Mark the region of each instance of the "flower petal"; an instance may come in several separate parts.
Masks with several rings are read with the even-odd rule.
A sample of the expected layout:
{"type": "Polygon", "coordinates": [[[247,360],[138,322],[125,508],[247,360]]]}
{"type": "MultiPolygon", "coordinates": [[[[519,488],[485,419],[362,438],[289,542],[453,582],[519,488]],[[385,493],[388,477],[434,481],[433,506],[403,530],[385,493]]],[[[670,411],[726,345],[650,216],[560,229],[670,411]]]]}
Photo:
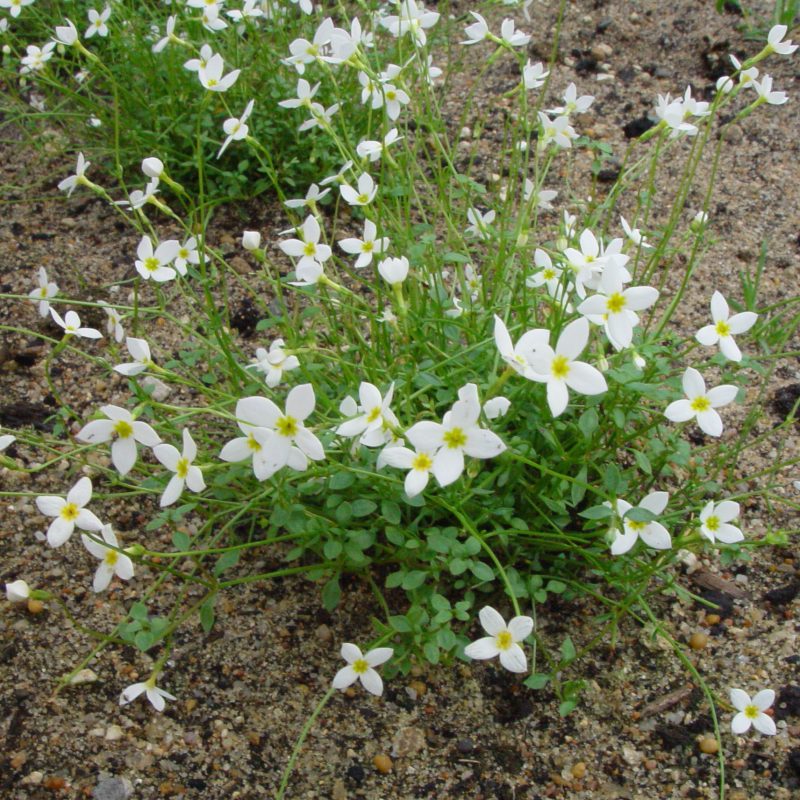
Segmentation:
{"type": "Polygon", "coordinates": [[[751,704],[750,696],[743,690],[734,688],[730,690],[729,696],[731,703],[737,711],[743,711],[745,707],[751,704]]]}
{"type": "Polygon", "coordinates": [[[665,409],[664,414],[670,421],[677,422],[685,422],[691,419],[695,416],[695,411],[692,409],[690,401],[686,399],[683,399],[673,402],[665,409]]]}
{"type": "Polygon", "coordinates": [[[492,636],[496,636],[500,633],[507,630],[507,627],[504,618],[492,606],[485,606],[480,610],[479,615],[480,622],[486,633],[492,636]]]}
{"type": "Polygon", "coordinates": [[[508,649],[500,651],[499,658],[501,665],[511,672],[518,673],[523,673],[527,671],[527,660],[523,649],[517,644],[512,644],[508,649]]]}
{"type": "Polygon", "coordinates": [[[528,616],[516,616],[509,621],[508,626],[508,630],[511,634],[514,642],[522,642],[530,635],[533,629],[533,619],[528,616]]]}
{"type": "Polygon", "coordinates": [[[380,648],[375,648],[367,652],[364,656],[364,660],[368,663],[370,667],[376,667],[386,662],[393,655],[394,651],[392,648],[386,647],[382,647],[380,648]]]}
{"type": "Polygon", "coordinates": [[[375,670],[370,668],[359,676],[361,683],[366,690],[373,695],[380,696],[383,692],[383,682],[380,676],[375,670]]]}
{"type": "Polygon", "coordinates": [[[111,452],[112,463],[121,476],[125,476],[135,464],[137,456],[137,450],[135,440],[129,436],[123,439],[117,439],[112,443],[111,452]]]}
{"type": "Polygon", "coordinates": [[[484,637],[466,646],[464,652],[466,656],[472,659],[479,660],[489,659],[498,655],[500,651],[496,644],[494,637],[484,637]]]}
{"type": "Polygon", "coordinates": [[[696,416],[699,427],[707,434],[711,436],[717,437],[721,436],[723,429],[723,423],[719,414],[713,408],[706,411],[698,412],[696,416]]]}
{"type": "Polygon", "coordinates": [[[290,415],[300,420],[304,420],[313,412],[315,405],[315,398],[313,386],[309,383],[295,386],[289,393],[287,397],[286,407],[287,415],[290,415]]]}

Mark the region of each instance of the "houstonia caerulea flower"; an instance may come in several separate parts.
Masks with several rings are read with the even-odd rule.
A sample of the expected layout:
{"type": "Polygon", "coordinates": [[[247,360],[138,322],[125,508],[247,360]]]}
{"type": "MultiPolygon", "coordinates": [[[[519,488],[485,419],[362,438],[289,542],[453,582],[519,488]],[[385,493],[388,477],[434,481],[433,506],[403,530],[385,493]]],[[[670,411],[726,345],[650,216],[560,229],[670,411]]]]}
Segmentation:
{"type": "Polygon", "coordinates": [[[562,331],[554,350],[548,343],[538,347],[529,357],[529,362],[532,369],[531,380],[546,383],[548,404],[554,417],[559,416],[567,407],[569,400],[568,388],[583,395],[596,395],[607,391],[607,384],[601,372],[589,364],[575,360],[588,344],[589,324],[585,318],[580,318],[567,325],[562,331]]]}
{"type": "Polygon", "coordinates": [[[407,432],[406,436],[418,452],[434,453],[431,470],[441,486],[446,486],[456,481],[463,471],[465,455],[481,459],[493,458],[505,451],[506,446],[495,433],[478,425],[481,408],[475,384],[468,384],[459,391],[459,399],[444,416],[442,422],[422,421],[415,424],[407,432]]]}
{"type": "Polygon", "coordinates": [[[531,90],[539,88],[544,85],[550,73],[540,61],[533,65],[529,58],[523,70],[523,85],[526,90],[531,90]]]}
{"type": "Polygon", "coordinates": [[[706,434],[717,437],[721,435],[723,431],[722,419],[715,409],[730,404],[735,398],[738,391],[737,387],[732,385],[722,385],[707,391],[703,377],[696,369],[688,367],[683,375],[682,384],[686,398],[671,403],[664,412],[666,417],[673,422],[685,422],[695,418],[699,426],[706,434]]]}
{"type": "Polygon", "coordinates": [[[134,358],[133,362],[124,363],[115,366],[114,370],[129,377],[137,375],[153,366],[149,345],[146,340],[133,337],[127,337],[126,342],[126,346],[130,354],[134,358]]]}
{"type": "Polygon", "coordinates": [[[165,699],[175,701],[177,698],[168,692],[156,686],[157,675],[153,675],[147,681],[134,684],[127,687],[121,694],[119,702],[121,706],[127,705],[144,693],[149,701],[158,712],[162,711],[165,707],[165,699]]]}
{"type": "Polygon", "coordinates": [[[770,75],[764,75],[761,80],[753,80],[752,85],[758,96],[760,102],[775,105],[785,104],[788,100],[788,96],[785,92],[772,89],[773,79],[770,75]]]}
{"type": "Polygon", "coordinates": [[[106,23],[110,17],[111,13],[110,5],[106,5],[101,13],[93,9],[89,9],[87,14],[90,24],[86,30],[84,35],[86,39],[92,38],[95,34],[103,38],[108,36],[109,31],[106,23]]]}
{"type": "Polygon", "coordinates": [[[343,199],[351,206],[366,206],[375,198],[377,191],[377,186],[371,176],[367,173],[362,173],[357,180],[357,189],[347,184],[340,185],[340,192],[343,199]]]}
{"type": "Polygon", "coordinates": [[[251,364],[246,368],[254,368],[265,375],[266,385],[273,389],[281,382],[284,372],[296,369],[300,363],[296,355],[288,355],[284,349],[285,343],[283,339],[277,339],[272,342],[268,351],[264,348],[259,347],[256,351],[255,363],[251,364]]]}
{"type": "Polygon", "coordinates": [[[38,288],[31,291],[28,295],[32,302],[38,303],[38,309],[40,316],[47,317],[50,309],[49,299],[58,295],[59,287],[55,283],[48,280],[47,272],[44,267],[40,267],[38,271],[38,288]]]}
{"type": "Polygon", "coordinates": [[[43,70],[46,62],[52,58],[56,43],[52,41],[46,43],[40,48],[35,45],[28,45],[26,48],[26,55],[20,59],[20,74],[24,75],[29,73],[43,70]]]}
{"type": "Polygon", "coordinates": [[[348,665],[340,669],[335,676],[332,683],[334,688],[344,690],[358,680],[367,691],[379,697],[383,691],[383,683],[381,677],[374,668],[386,662],[393,654],[393,649],[387,647],[375,648],[363,654],[359,647],[351,643],[343,643],[341,650],[341,655],[348,665]]]}
{"type": "Polygon", "coordinates": [[[485,632],[490,635],[469,644],[465,649],[465,655],[473,659],[482,660],[499,656],[501,665],[512,672],[523,673],[527,671],[527,661],[525,653],[520,645],[533,631],[533,620],[529,616],[515,616],[507,625],[501,615],[493,607],[485,606],[479,613],[480,622],[485,632]]]}
{"type": "Polygon", "coordinates": [[[0,8],[5,8],[9,9],[10,17],[15,18],[20,15],[22,7],[33,4],[34,0],[0,0],[0,8]]]}
{"type": "Polygon", "coordinates": [[[470,224],[465,230],[466,234],[475,236],[486,241],[490,238],[489,227],[494,221],[497,213],[493,210],[489,210],[484,214],[474,207],[467,210],[467,217],[470,224]]]}
{"type": "Polygon", "coordinates": [[[418,46],[424,47],[427,41],[425,30],[433,26],[438,20],[441,14],[426,9],[424,5],[418,5],[415,0],[401,0],[398,4],[398,15],[386,15],[380,19],[380,24],[388,30],[394,37],[400,37],[407,33],[411,34],[418,46]]]}
{"type": "Polygon", "coordinates": [[[751,699],[748,693],[740,689],[730,689],[730,702],[738,712],[731,721],[731,730],[736,735],[744,733],[752,726],[761,733],[767,735],[775,735],[777,731],[773,719],[764,712],[771,707],[775,699],[775,692],[770,689],[761,690],[751,699]]]}
{"type": "Polygon", "coordinates": [[[377,387],[368,382],[361,382],[359,390],[360,409],[361,413],[338,426],[336,430],[337,435],[349,438],[358,436],[360,443],[368,447],[376,447],[385,444],[384,427],[394,428],[399,427],[399,422],[390,407],[395,385],[391,384],[384,399],[377,387]]]}
{"type": "Polygon", "coordinates": [[[304,198],[291,199],[284,201],[284,205],[288,208],[294,209],[298,208],[307,207],[313,210],[316,208],[316,204],[326,197],[330,191],[330,187],[323,190],[315,183],[312,183],[308,189],[304,198]]]}
{"type": "Polygon", "coordinates": [[[99,304],[103,309],[107,315],[107,331],[109,335],[113,335],[116,342],[121,343],[125,337],[124,329],[121,323],[122,319],[122,315],[114,308],[104,301],[100,301],[99,304]]]}
{"type": "Polygon", "coordinates": [[[410,265],[406,257],[393,258],[392,257],[381,260],[378,264],[378,273],[393,287],[399,287],[405,280],[408,275],[410,265]]]}
{"type": "Polygon", "coordinates": [[[378,462],[378,466],[388,465],[396,468],[408,470],[404,483],[404,489],[409,498],[413,498],[424,490],[428,484],[435,454],[434,450],[417,449],[416,452],[402,445],[398,446],[390,444],[381,451],[378,462]]]}
{"type": "Polygon", "coordinates": [[[173,263],[174,267],[181,276],[186,276],[189,264],[196,265],[200,263],[200,254],[197,248],[198,243],[196,237],[190,236],[179,248],[173,263]]]}
{"type": "Polygon", "coordinates": [[[0,454],[17,438],[14,435],[4,434],[0,436],[0,454]]]}
{"type": "Polygon", "coordinates": [[[9,602],[16,603],[24,602],[28,600],[30,596],[30,588],[26,581],[19,579],[5,585],[6,597],[9,602]]]}
{"type": "Polygon", "coordinates": [[[279,243],[280,249],[289,256],[299,259],[295,267],[297,280],[292,284],[302,286],[316,284],[323,275],[323,265],[330,257],[332,252],[330,246],[320,243],[321,229],[319,223],[313,215],[308,215],[299,231],[301,239],[290,239],[279,243]]]}
{"type": "Polygon", "coordinates": [[[227,137],[217,154],[217,159],[221,156],[231,142],[244,139],[248,136],[249,128],[246,122],[252,112],[255,100],[251,99],[248,103],[240,118],[233,117],[226,120],[223,124],[223,130],[227,137]]]}
{"type": "Polygon", "coordinates": [[[793,44],[792,40],[783,41],[788,31],[788,25],[779,24],[772,27],[768,34],[767,40],[770,51],[782,55],[787,55],[791,54],[797,50],[798,45],[793,44]]]}
{"type": "Polygon", "coordinates": [[[653,245],[646,240],[639,229],[630,226],[625,217],[620,216],[621,225],[628,239],[638,247],[652,249],[653,245]]]}
{"type": "Polygon", "coordinates": [[[156,282],[164,282],[174,279],[177,271],[169,265],[177,256],[181,246],[178,240],[172,239],[159,243],[155,249],[149,236],[143,236],[137,248],[138,258],[135,263],[136,268],[140,275],[146,280],[152,279],[156,282]]]}
{"type": "Polygon", "coordinates": [[[389,237],[377,237],[377,226],[370,220],[365,218],[363,238],[348,238],[338,241],[338,245],[348,254],[359,254],[354,266],[358,269],[368,266],[372,261],[374,255],[384,253],[389,244],[389,237]]]}
{"type": "Polygon", "coordinates": [[[118,540],[111,526],[107,524],[101,530],[103,542],[98,541],[82,533],[82,541],[89,553],[101,561],[96,571],[93,581],[93,592],[98,593],[104,591],[109,585],[115,575],[122,580],[130,580],[134,574],[133,562],[125,553],[120,552],[118,540]]]}
{"type": "Polygon", "coordinates": [[[111,451],[112,463],[122,477],[133,468],[137,458],[137,442],[149,447],[154,447],[161,443],[161,438],[149,424],[134,419],[128,410],[114,405],[104,405],[100,410],[108,419],[94,420],[89,422],[76,435],[77,440],[85,443],[96,444],[113,440],[111,451]]]}
{"type": "Polygon", "coordinates": [[[90,185],[88,179],[85,178],[85,172],[91,164],[84,159],[83,153],[79,153],[77,159],[75,173],[71,175],[59,182],[58,187],[59,191],[66,191],[68,198],[78,185],[90,185]]]}
{"type": "Polygon", "coordinates": [[[76,44],[79,40],[79,34],[73,22],[67,18],[65,20],[66,24],[61,26],[55,26],[55,33],[54,40],[58,43],[68,47],[76,44]]]}
{"type": "Polygon", "coordinates": [[[66,499],[56,496],[43,496],[37,497],[36,502],[37,507],[42,514],[55,518],[48,528],[47,535],[48,544],[52,547],[58,547],[65,543],[71,536],[76,526],[82,530],[91,531],[100,531],[103,525],[96,515],[84,507],[90,502],[92,495],[92,483],[88,477],[82,477],[68,492],[66,499]]]}
{"type": "Polygon", "coordinates": [[[162,443],[153,448],[153,453],[160,463],[174,474],[167,485],[160,499],[160,506],[164,507],[172,504],[178,500],[182,493],[185,485],[193,492],[201,492],[206,488],[202,472],[199,467],[193,465],[197,452],[197,447],[188,429],[184,428],[182,433],[183,439],[183,450],[181,454],[172,444],[162,443]]]}
{"type": "Polygon", "coordinates": [[[49,312],[53,320],[64,330],[65,336],[74,335],[83,338],[95,339],[102,338],[102,334],[94,328],[81,327],[81,323],[79,315],[74,310],[67,311],[63,319],[54,308],[50,307],[49,312]]]}
{"type": "Polygon", "coordinates": [[[732,544],[743,540],[744,536],[741,529],[729,523],[738,517],[740,512],[740,505],[734,501],[726,500],[715,504],[712,500],[707,503],[700,515],[700,534],[713,543],[719,541],[726,544],[732,544]]]}
{"type": "Polygon", "coordinates": [[[531,365],[530,361],[535,351],[549,344],[549,331],[542,329],[532,329],[523,334],[515,346],[505,324],[499,316],[495,315],[494,338],[501,358],[519,374],[531,380],[539,380],[531,365]]]}
{"type": "Polygon", "coordinates": [[[197,71],[199,79],[204,88],[210,91],[219,92],[224,92],[231,88],[236,81],[241,71],[238,68],[223,76],[224,66],[224,61],[222,55],[216,53],[209,58],[204,65],[200,65],[197,71]]]}
{"type": "Polygon", "coordinates": [[[724,297],[719,291],[715,291],[711,300],[711,309],[713,324],[705,326],[698,331],[695,338],[703,345],[710,346],[718,344],[722,353],[731,361],[740,362],[742,358],[741,352],[732,335],[746,332],[755,324],[758,315],[753,312],[742,312],[731,317],[728,305],[724,297]]]}
{"type": "Polygon", "coordinates": [[[237,438],[227,443],[219,454],[223,461],[236,462],[252,457],[253,469],[256,478],[262,482],[286,465],[300,472],[308,467],[308,459],[321,460],[325,458],[323,446],[316,436],[302,424],[313,411],[316,403],[312,384],[301,384],[288,393],[285,413],[271,400],[256,396],[241,399],[236,406],[237,423],[245,436],[237,438]]]}
{"type": "MultiPolygon", "coordinates": [[[[625,500],[619,499],[615,502],[618,517],[622,519],[623,531],[616,528],[612,529],[614,539],[611,545],[611,554],[620,555],[630,550],[640,537],[648,547],[662,550],[671,548],[671,537],[665,527],[657,521],[644,522],[631,519],[625,515],[634,507],[625,500]]],[[[659,515],[664,511],[670,495],[663,491],[655,491],[644,497],[637,507],[645,509],[655,515],[659,515]]]]}

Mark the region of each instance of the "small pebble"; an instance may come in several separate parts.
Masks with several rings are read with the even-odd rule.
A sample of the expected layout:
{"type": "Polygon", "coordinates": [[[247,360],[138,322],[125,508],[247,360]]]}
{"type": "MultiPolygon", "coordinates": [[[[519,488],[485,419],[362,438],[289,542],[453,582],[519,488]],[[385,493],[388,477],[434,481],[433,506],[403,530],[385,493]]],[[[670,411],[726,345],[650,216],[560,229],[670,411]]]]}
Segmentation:
{"type": "Polygon", "coordinates": [[[470,739],[460,739],[457,743],[456,747],[461,754],[468,754],[473,751],[475,746],[473,741],[470,739]]]}
{"type": "Polygon", "coordinates": [[[27,609],[29,613],[36,615],[41,613],[44,609],[44,605],[42,601],[33,598],[29,598],[27,602],[27,609]]]}
{"type": "Polygon", "coordinates": [[[580,780],[585,776],[587,769],[585,762],[578,762],[571,768],[571,773],[574,778],[580,780]]]}
{"type": "Polygon", "coordinates": [[[78,672],[71,678],[70,683],[72,685],[78,685],[97,682],[98,678],[97,674],[92,670],[88,668],[84,668],[78,672]]]}
{"type": "Polygon", "coordinates": [[[373,764],[377,771],[383,774],[387,774],[391,772],[393,765],[391,758],[387,755],[383,754],[379,754],[374,757],[373,764]]]}
{"type": "Polygon", "coordinates": [[[701,632],[696,632],[691,635],[689,642],[690,647],[694,650],[701,650],[705,648],[708,642],[708,635],[701,632]]]}
{"type": "Polygon", "coordinates": [[[415,692],[417,697],[420,697],[425,695],[427,691],[427,685],[421,681],[417,680],[410,681],[409,687],[415,692]]]}
{"type": "Polygon", "coordinates": [[[717,740],[712,737],[703,737],[699,743],[699,749],[706,754],[717,754],[719,747],[717,740]]]}
{"type": "Polygon", "coordinates": [[[717,614],[710,614],[705,616],[705,620],[708,625],[711,626],[719,624],[721,617],[717,614]]]}
{"type": "Polygon", "coordinates": [[[656,769],[659,763],[654,759],[647,759],[644,763],[645,768],[649,771],[652,771],[656,769]]]}

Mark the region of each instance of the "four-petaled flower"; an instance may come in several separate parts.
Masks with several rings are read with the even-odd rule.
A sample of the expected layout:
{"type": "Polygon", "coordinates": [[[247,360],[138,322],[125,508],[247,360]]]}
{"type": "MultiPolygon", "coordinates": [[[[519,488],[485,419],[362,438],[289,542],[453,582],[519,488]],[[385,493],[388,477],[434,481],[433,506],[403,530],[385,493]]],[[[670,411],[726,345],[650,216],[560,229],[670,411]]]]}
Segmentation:
{"type": "Polygon", "coordinates": [[[730,689],[730,702],[738,712],[731,721],[731,730],[736,735],[744,733],[752,726],[762,734],[775,735],[777,731],[773,719],[765,713],[773,704],[775,697],[775,692],[770,689],[760,690],[752,699],[743,689],[730,689]]]}
{"type": "Polygon", "coordinates": [[[112,462],[121,476],[125,476],[135,464],[137,456],[137,442],[149,447],[154,447],[162,442],[160,437],[149,424],[134,419],[129,410],[113,405],[104,405],[100,410],[108,419],[92,420],[75,435],[78,441],[94,444],[102,443],[112,440],[111,453],[112,462]]]}
{"type": "Polygon", "coordinates": [[[121,693],[119,703],[122,706],[130,703],[144,693],[149,701],[158,712],[162,711],[165,707],[165,699],[175,701],[177,698],[168,692],[156,686],[156,681],[157,675],[153,675],[146,681],[130,685],[121,693]]]}
{"type": "Polygon", "coordinates": [[[126,346],[130,354],[134,358],[133,362],[124,363],[115,366],[114,370],[129,377],[137,375],[153,366],[149,345],[146,340],[133,337],[127,337],[126,342],[126,346]]]}
{"type": "Polygon", "coordinates": [[[81,327],[81,321],[77,312],[71,310],[66,312],[65,316],[63,319],[54,308],[50,306],[49,311],[52,318],[65,332],[65,336],[74,335],[83,338],[95,339],[102,338],[102,334],[94,328],[81,327]]]}
{"type": "Polygon", "coordinates": [[[726,500],[718,503],[709,501],[700,514],[700,534],[713,543],[719,541],[726,544],[732,544],[743,540],[744,536],[740,528],[729,523],[738,517],[740,512],[740,505],[734,501],[726,500]]]}
{"type": "MultiPolygon", "coordinates": [[[[663,525],[656,521],[637,521],[626,516],[633,506],[625,500],[620,499],[616,500],[616,511],[623,524],[623,532],[616,528],[611,529],[614,536],[611,546],[611,554],[619,555],[631,550],[639,537],[648,546],[655,549],[669,549],[671,545],[671,538],[669,533],[663,525]]],[[[650,512],[655,515],[659,515],[664,511],[670,495],[663,491],[653,491],[643,498],[637,507],[650,512]]]]}
{"type": "Polygon", "coordinates": [[[393,649],[387,647],[375,648],[364,654],[357,645],[350,643],[343,643],[341,650],[341,655],[348,665],[340,669],[335,676],[332,684],[334,688],[344,690],[358,680],[367,691],[374,695],[379,696],[383,691],[383,683],[381,677],[374,668],[386,662],[393,654],[393,649]]]}
{"type": "Polygon", "coordinates": [[[168,265],[176,258],[180,249],[180,243],[176,240],[172,239],[159,243],[154,251],[150,237],[145,235],[141,239],[137,249],[138,260],[134,263],[140,275],[146,280],[152,279],[156,282],[164,282],[174,279],[177,271],[168,265]]]}
{"type": "Polygon", "coordinates": [[[525,653],[520,645],[533,631],[533,619],[527,616],[516,616],[506,625],[505,620],[493,607],[485,606],[479,613],[480,622],[484,630],[488,635],[468,645],[463,653],[471,659],[481,660],[499,656],[501,665],[512,672],[523,673],[527,671],[527,661],[525,653]]]}
{"type": "Polygon", "coordinates": [[[290,239],[279,243],[280,249],[289,256],[300,259],[294,268],[298,279],[294,284],[300,286],[311,285],[318,282],[323,273],[323,265],[331,256],[331,247],[320,243],[321,229],[319,223],[313,215],[308,215],[299,231],[303,239],[290,239]]]}
{"type": "Polygon", "coordinates": [[[181,495],[186,484],[192,492],[201,492],[206,488],[202,472],[199,467],[193,465],[197,452],[197,447],[188,429],[183,428],[183,452],[179,452],[173,445],[165,443],[159,444],[153,448],[153,454],[163,466],[174,473],[163,493],[160,500],[160,506],[165,507],[174,503],[181,495]]]}
{"type": "Polygon", "coordinates": [[[55,283],[48,280],[47,272],[44,267],[40,267],[38,271],[38,288],[33,290],[29,293],[29,297],[33,302],[38,303],[38,309],[40,316],[47,317],[50,309],[49,299],[58,294],[59,288],[55,283]]]}
{"type": "Polygon", "coordinates": [[[204,65],[200,65],[197,71],[199,79],[204,88],[210,91],[223,92],[231,88],[236,81],[241,71],[238,69],[232,71],[223,77],[224,65],[224,61],[222,55],[215,53],[207,60],[204,65]]]}
{"type": "Polygon", "coordinates": [[[104,591],[108,586],[115,575],[122,580],[130,580],[134,574],[133,563],[128,555],[120,551],[118,541],[111,525],[106,524],[101,530],[102,542],[83,534],[82,541],[89,553],[101,561],[95,573],[93,581],[93,592],[98,593],[104,591]]]}
{"type": "Polygon", "coordinates": [[[264,348],[259,347],[256,351],[255,363],[248,365],[248,368],[254,368],[265,375],[265,381],[268,387],[273,388],[279,384],[285,372],[299,367],[299,359],[294,355],[287,355],[284,347],[285,343],[283,339],[276,339],[270,345],[269,352],[264,348]]]}
{"type": "Polygon", "coordinates": [[[83,153],[79,153],[77,159],[75,173],[71,175],[59,182],[58,187],[59,191],[66,191],[68,198],[78,185],[89,185],[89,181],[85,177],[85,173],[91,163],[85,160],[83,153]]]}
{"type": "Polygon", "coordinates": [[[368,266],[372,261],[374,255],[384,253],[390,241],[387,237],[377,237],[377,226],[370,220],[365,218],[363,239],[353,238],[348,238],[337,241],[340,247],[349,254],[359,254],[354,266],[358,269],[368,266]]]}
{"type": "Polygon", "coordinates": [[[361,414],[350,419],[338,426],[336,434],[347,438],[360,436],[360,443],[368,447],[377,447],[385,443],[384,429],[385,425],[390,428],[399,426],[398,420],[390,408],[394,390],[394,383],[390,386],[384,399],[379,390],[370,382],[361,382],[359,390],[359,397],[361,414]]]}
{"type": "Polygon", "coordinates": [[[39,496],[36,500],[37,507],[42,514],[55,518],[48,528],[47,535],[48,544],[52,547],[58,547],[65,543],[71,536],[76,526],[82,530],[93,531],[100,531],[103,525],[97,516],[85,507],[90,501],[92,496],[92,483],[88,477],[82,477],[68,492],[66,499],[56,496],[39,496]]]}
{"type": "Polygon", "coordinates": [[[674,422],[685,422],[695,418],[699,426],[706,434],[717,437],[721,435],[723,430],[722,419],[715,409],[729,404],[734,400],[738,391],[736,386],[730,385],[722,385],[707,391],[703,377],[695,368],[688,367],[683,375],[682,384],[686,398],[672,402],[665,410],[665,417],[674,422]]]}
{"type": "Polygon", "coordinates": [[[698,331],[695,338],[703,345],[710,346],[718,344],[722,353],[731,361],[740,362],[742,358],[742,354],[732,335],[746,332],[754,325],[757,319],[757,314],[753,312],[742,312],[731,317],[728,305],[724,297],[719,291],[715,291],[711,300],[711,309],[713,324],[705,326],[698,331]]]}

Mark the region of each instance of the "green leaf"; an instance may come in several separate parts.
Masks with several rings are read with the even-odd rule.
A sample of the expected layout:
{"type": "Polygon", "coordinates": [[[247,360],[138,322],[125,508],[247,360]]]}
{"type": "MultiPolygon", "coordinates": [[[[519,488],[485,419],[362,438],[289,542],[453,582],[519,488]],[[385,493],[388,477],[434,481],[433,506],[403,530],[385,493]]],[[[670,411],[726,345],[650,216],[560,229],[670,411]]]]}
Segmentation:
{"type": "Polygon", "coordinates": [[[435,531],[427,535],[428,547],[438,553],[444,554],[448,553],[451,547],[452,540],[445,536],[440,531],[435,531]]]}
{"type": "Polygon", "coordinates": [[[201,626],[205,633],[209,633],[214,624],[215,618],[214,604],[215,606],[216,595],[214,595],[201,605],[199,614],[201,626]]]}
{"type": "Polygon", "coordinates": [[[543,689],[550,682],[551,678],[550,674],[540,673],[534,673],[524,681],[524,685],[530,689],[539,690],[543,689]]]}
{"type": "Polygon", "coordinates": [[[403,589],[409,591],[413,590],[419,587],[424,583],[427,576],[427,573],[421,570],[413,570],[405,574],[401,585],[403,589]]]}
{"type": "Polygon", "coordinates": [[[438,593],[433,593],[430,598],[430,602],[431,606],[435,611],[450,610],[451,606],[450,601],[444,596],[438,593]]]}
{"type": "Polygon", "coordinates": [[[143,652],[145,652],[152,647],[155,641],[155,638],[149,630],[142,630],[137,633],[134,638],[134,643],[137,648],[143,652]]]}
{"type": "Polygon", "coordinates": [[[386,578],[385,583],[386,588],[395,588],[399,587],[402,583],[405,573],[402,569],[389,574],[386,578]]]}
{"type": "Polygon", "coordinates": [[[133,620],[144,621],[148,619],[148,613],[145,604],[137,601],[131,607],[129,614],[133,620]]]}
{"type": "Polygon", "coordinates": [[[383,500],[381,504],[381,513],[384,519],[391,525],[399,525],[402,518],[400,507],[396,502],[388,500],[383,500]]]}
{"type": "Polygon", "coordinates": [[[456,576],[460,575],[465,572],[469,565],[469,564],[466,560],[459,558],[455,558],[450,561],[448,565],[451,575],[456,576]]]}
{"type": "Polygon", "coordinates": [[[652,467],[649,459],[646,454],[639,451],[633,451],[635,461],[638,467],[647,475],[652,475],[652,467]]]}
{"type": "Polygon", "coordinates": [[[412,631],[412,626],[405,616],[389,616],[389,623],[394,630],[400,633],[408,633],[412,631]]]}
{"type": "Polygon", "coordinates": [[[473,563],[470,567],[471,571],[476,578],[481,581],[490,581],[494,579],[494,571],[489,565],[484,562],[479,561],[473,563]]]}
{"type": "Polygon", "coordinates": [[[356,517],[364,517],[372,514],[377,510],[377,503],[367,499],[357,499],[352,505],[353,515],[356,517]]]}
{"type": "Polygon", "coordinates": [[[615,494],[617,493],[622,482],[622,478],[619,468],[614,464],[607,464],[603,479],[603,485],[610,493],[615,494]]]}
{"type": "Polygon", "coordinates": [[[562,657],[562,664],[568,664],[575,660],[577,653],[574,645],[570,637],[568,635],[561,644],[560,650],[562,657]]]}
{"type": "Polygon", "coordinates": [[[556,594],[561,594],[567,589],[566,584],[560,581],[556,580],[550,580],[545,588],[546,588],[546,591],[556,594]]]}
{"type": "Polygon", "coordinates": [[[350,522],[353,516],[353,506],[347,501],[340,503],[335,512],[335,517],[338,523],[344,525],[350,522]]]}
{"type": "Polygon", "coordinates": [[[329,480],[329,488],[334,491],[339,491],[350,487],[355,481],[355,477],[353,473],[342,470],[334,474],[329,480]]]}
{"type": "Polygon", "coordinates": [[[189,536],[186,532],[176,530],[172,536],[172,544],[176,551],[181,552],[189,550],[191,547],[191,541],[189,536]]]}
{"type": "Polygon", "coordinates": [[[398,528],[386,527],[385,534],[388,541],[396,546],[401,547],[405,544],[405,538],[401,530],[397,529],[398,528]]]}
{"type": "Polygon", "coordinates": [[[571,500],[573,506],[577,506],[582,501],[586,491],[585,483],[587,483],[588,473],[587,467],[584,465],[575,477],[577,482],[571,484],[570,489],[571,500]]]}
{"type": "Polygon", "coordinates": [[[341,596],[341,590],[339,584],[338,575],[330,579],[323,588],[322,593],[322,597],[323,605],[327,612],[332,612],[338,606],[341,596]]]}
{"type": "Polygon", "coordinates": [[[597,505],[584,510],[578,514],[579,516],[590,520],[597,520],[607,518],[612,516],[613,512],[610,506],[602,505],[597,505]]]}
{"type": "Polygon", "coordinates": [[[451,252],[446,253],[442,258],[444,262],[453,263],[458,263],[465,264],[470,263],[471,259],[467,256],[463,254],[453,251],[449,251],[451,252]]]}
{"type": "Polygon", "coordinates": [[[213,575],[218,576],[238,563],[239,557],[239,550],[233,550],[222,554],[218,560],[213,570],[213,575]]]}
{"type": "Polygon", "coordinates": [[[440,648],[446,651],[448,651],[457,645],[457,638],[454,632],[448,627],[438,629],[436,636],[436,640],[440,648]]]}
{"type": "Polygon", "coordinates": [[[423,651],[427,660],[434,665],[438,664],[440,656],[439,651],[439,647],[435,641],[429,640],[424,644],[423,651]]]}
{"type": "Polygon", "coordinates": [[[578,421],[578,426],[584,437],[587,441],[591,440],[593,434],[599,424],[599,417],[597,411],[593,408],[589,408],[581,415],[578,421]]]}
{"type": "Polygon", "coordinates": [[[327,560],[334,560],[341,554],[343,547],[341,542],[337,540],[327,540],[323,547],[323,554],[327,560]]]}
{"type": "Polygon", "coordinates": [[[577,707],[578,703],[578,698],[570,698],[560,703],[558,711],[561,717],[566,717],[577,707]]]}
{"type": "Polygon", "coordinates": [[[656,514],[642,507],[632,507],[624,516],[624,518],[630,520],[638,522],[650,522],[658,518],[656,514]]]}

